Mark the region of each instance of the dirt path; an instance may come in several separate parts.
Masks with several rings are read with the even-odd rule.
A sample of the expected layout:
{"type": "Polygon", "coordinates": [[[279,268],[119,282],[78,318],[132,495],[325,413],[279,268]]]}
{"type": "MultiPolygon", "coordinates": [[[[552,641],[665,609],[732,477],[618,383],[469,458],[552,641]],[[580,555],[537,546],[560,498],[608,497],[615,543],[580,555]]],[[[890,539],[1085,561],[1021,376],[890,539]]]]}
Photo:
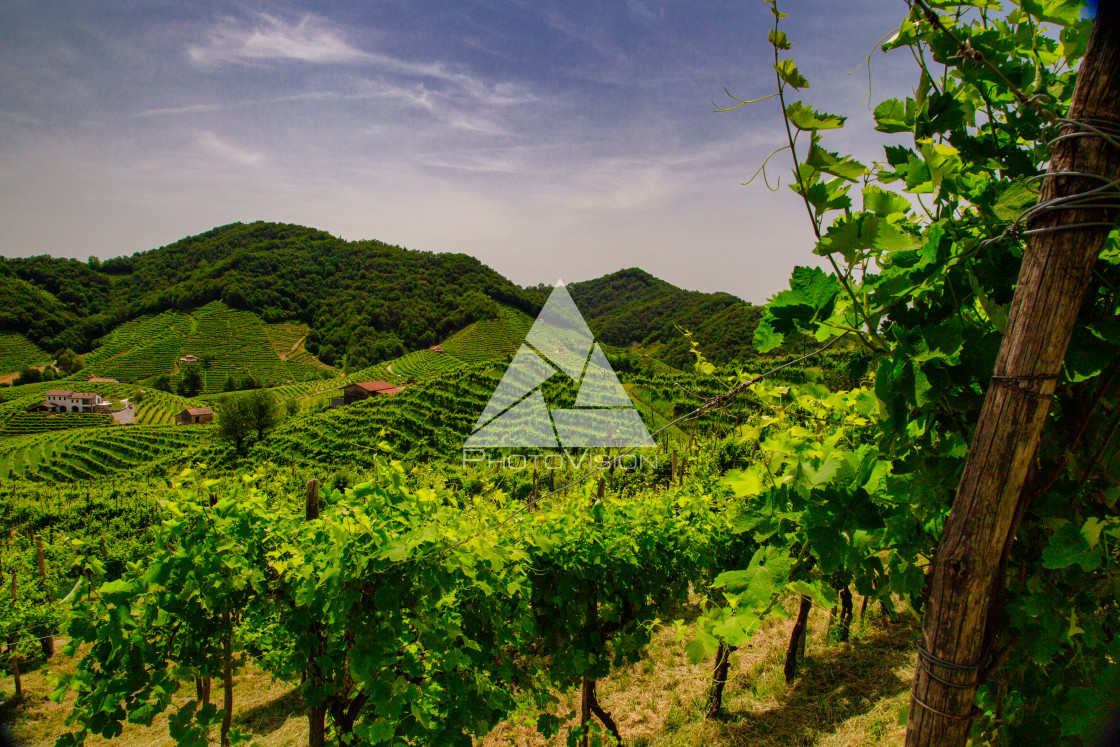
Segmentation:
{"type": "Polygon", "coordinates": [[[292,346],[290,350],[286,353],[279,355],[280,359],[285,361],[294,354],[295,354],[306,339],[307,335],[305,335],[299,338],[292,346]]]}

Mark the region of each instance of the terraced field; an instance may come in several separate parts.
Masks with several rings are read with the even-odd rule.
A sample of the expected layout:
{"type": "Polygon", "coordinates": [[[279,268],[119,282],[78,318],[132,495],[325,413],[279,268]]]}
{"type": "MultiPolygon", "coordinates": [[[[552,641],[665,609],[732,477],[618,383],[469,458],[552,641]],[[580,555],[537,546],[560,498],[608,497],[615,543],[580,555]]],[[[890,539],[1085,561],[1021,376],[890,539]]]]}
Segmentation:
{"type": "Polygon", "coordinates": [[[155,470],[171,461],[183,460],[183,454],[207,443],[213,430],[211,426],[135,426],[73,430],[63,433],[46,433],[13,437],[0,440],[0,479],[15,477],[41,482],[66,482],[100,479],[142,466],[155,470]]]}
{"type": "Polygon", "coordinates": [[[0,437],[4,437],[81,428],[103,427],[115,425],[112,415],[99,413],[62,413],[58,414],[14,412],[4,419],[0,426],[0,437]]]}
{"type": "Polygon", "coordinates": [[[305,324],[276,323],[265,326],[274,351],[282,359],[286,359],[302,346],[298,345],[309,332],[309,327],[305,324]]]}
{"type": "Polygon", "coordinates": [[[172,371],[177,363],[184,341],[193,329],[194,321],[191,316],[175,311],[167,311],[158,315],[141,317],[119,326],[99,341],[100,346],[84,356],[85,366],[83,373],[92,376],[115,378],[123,382],[135,382],[172,371]]]}
{"type": "Polygon", "coordinates": [[[51,362],[51,355],[18,333],[5,332],[0,334],[0,375],[18,372],[23,366],[37,366],[51,362]]]}
{"type": "Polygon", "coordinates": [[[475,322],[448,338],[440,345],[448,354],[465,361],[474,362],[504,358],[516,352],[525,338],[534,321],[524,313],[502,306],[499,310],[499,318],[475,322]]]}
{"type": "Polygon", "coordinates": [[[392,361],[392,373],[407,379],[436,377],[452,373],[467,366],[466,362],[447,353],[440,353],[430,350],[422,350],[413,352],[392,361]]]}
{"type": "MultiPolygon", "coordinates": [[[[389,441],[400,455],[445,461],[458,453],[503,373],[483,366],[475,366],[453,379],[432,379],[392,395],[376,397],[344,407],[284,422],[264,443],[254,447],[260,457],[283,463],[354,464],[371,465],[378,442],[389,441]]],[[[355,380],[367,380],[368,375],[355,380]]]]}

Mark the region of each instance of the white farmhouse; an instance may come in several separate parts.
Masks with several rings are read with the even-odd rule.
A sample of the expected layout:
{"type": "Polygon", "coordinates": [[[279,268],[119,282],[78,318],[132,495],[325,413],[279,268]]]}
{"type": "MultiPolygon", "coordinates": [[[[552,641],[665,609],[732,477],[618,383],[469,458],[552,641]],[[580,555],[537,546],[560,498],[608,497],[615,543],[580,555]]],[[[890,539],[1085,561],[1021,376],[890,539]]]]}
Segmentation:
{"type": "Polygon", "coordinates": [[[104,403],[100,394],[89,392],[79,392],[68,390],[49,390],[45,393],[47,410],[58,412],[88,413],[104,410],[104,403]]]}

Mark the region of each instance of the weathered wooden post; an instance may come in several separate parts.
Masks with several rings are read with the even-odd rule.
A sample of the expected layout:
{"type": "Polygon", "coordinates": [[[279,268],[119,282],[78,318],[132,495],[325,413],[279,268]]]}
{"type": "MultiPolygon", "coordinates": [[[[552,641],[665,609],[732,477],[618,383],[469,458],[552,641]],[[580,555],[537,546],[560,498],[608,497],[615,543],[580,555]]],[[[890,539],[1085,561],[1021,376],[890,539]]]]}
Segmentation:
{"type": "MultiPolygon", "coordinates": [[[[932,573],[907,726],[906,743],[909,747],[965,745],[971,728],[974,704],[995,593],[1005,583],[1003,564],[1030,496],[1021,491],[1034,458],[1075,322],[1096,260],[1117,215],[1116,208],[1094,205],[1046,211],[1031,226],[1048,230],[1029,236],[1006,328],[951,512],[946,520],[932,573]]],[[[1039,196],[1039,204],[1083,193],[1120,178],[1120,148],[1095,133],[1120,129],[1120,1],[1101,0],[1078,75],[1063,134],[1083,133],[1054,142],[1048,174],[1039,196]],[[1079,126],[1080,122],[1092,123],[1092,131],[1079,126]]]]}

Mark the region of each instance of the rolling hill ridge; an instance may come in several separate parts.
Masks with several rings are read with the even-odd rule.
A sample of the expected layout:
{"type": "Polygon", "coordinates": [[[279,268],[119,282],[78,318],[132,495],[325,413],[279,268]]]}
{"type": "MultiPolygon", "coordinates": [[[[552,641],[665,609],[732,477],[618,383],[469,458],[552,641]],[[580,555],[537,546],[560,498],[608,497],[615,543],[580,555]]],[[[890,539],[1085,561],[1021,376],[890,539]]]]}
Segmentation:
{"type": "MultiPolygon", "coordinates": [[[[258,222],[223,226],[160,248],[108,260],[83,262],[42,256],[0,260],[0,291],[13,301],[0,314],[0,331],[19,334],[46,352],[68,347],[85,354],[130,334],[121,325],[163,315],[190,314],[218,301],[235,312],[251,312],[263,323],[303,326],[302,346],[317,364],[353,370],[431,346],[481,320],[497,321],[502,314],[536,315],[547,296],[548,286],[520,287],[474,258],[461,254],[414,251],[376,241],[345,241],[320,230],[294,225],[258,222]]],[[[619,347],[639,345],[651,354],[675,365],[686,365],[691,358],[681,328],[689,329],[710,359],[720,362],[751,355],[750,341],[761,310],[729,294],[686,291],[635,268],[569,286],[591,329],[603,341],[619,347]]]]}

